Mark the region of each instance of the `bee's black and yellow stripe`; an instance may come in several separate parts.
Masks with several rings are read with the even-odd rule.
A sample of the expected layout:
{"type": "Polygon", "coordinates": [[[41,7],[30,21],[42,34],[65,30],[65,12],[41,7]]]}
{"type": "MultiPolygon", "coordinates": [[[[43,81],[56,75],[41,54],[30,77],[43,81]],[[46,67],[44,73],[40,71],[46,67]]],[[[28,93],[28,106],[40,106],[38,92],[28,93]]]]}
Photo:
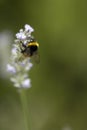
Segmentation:
{"type": "Polygon", "coordinates": [[[38,46],[40,45],[36,42],[31,42],[27,44],[27,47],[34,46],[40,47],[38,46]]]}

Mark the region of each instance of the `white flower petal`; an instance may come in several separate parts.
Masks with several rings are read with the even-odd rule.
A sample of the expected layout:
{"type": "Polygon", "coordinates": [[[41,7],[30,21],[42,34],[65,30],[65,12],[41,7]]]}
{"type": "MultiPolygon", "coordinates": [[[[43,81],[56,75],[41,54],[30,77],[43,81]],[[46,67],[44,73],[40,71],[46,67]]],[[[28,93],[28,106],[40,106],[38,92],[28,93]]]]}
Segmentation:
{"type": "Polygon", "coordinates": [[[23,43],[25,46],[27,44],[27,40],[26,39],[23,43]]]}
{"type": "Polygon", "coordinates": [[[12,52],[13,55],[17,55],[17,49],[15,48],[13,48],[11,52],[12,52]]]}
{"type": "Polygon", "coordinates": [[[23,33],[22,32],[21,37],[22,41],[24,39],[26,39],[26,35],[23,33]]]}
{"type": "Polygon", "coordinates": [[[25,79],[22,83],[22,87],[25,88],[30,88],[31,84],[30,83],[30,79],[25,79]]]}
{"type": "Polygon", "coordinates": [[[18,88],[20,88],[20,84],[19,83],[15,83],[14,86],[18,88]]]}
{"type": "Polygon", "coordinates": [[[21,52],[22,47],[24,50],[23,45],[23,44],[26,45],[29,41],[30,43],[30,38],[32,37],[31,34],[31,32],[35,31],[34,30],[30,25],[26,24],[23,31],[23,29],[21,29],[20,28],[19,33],[16,34],[16,38],[15,43],[17,43],[13,45],[13,48],[11,52],[12,56],[11,54],[11,60],[10,64],[7,65],[7,69],[11,74],[12,72],[12,75],[10,79],[13,83],[15,87],[22,88],[30,88],[31,86],[31,81],[29,77],[28,79],[28,72],[31,68],[33,65],[31,62],[30,58],[27,58],[23,57],[23,54],[21,52]]]}
{"type": "Polygon", "coordinates": [[[17,33],[16,36],[16,38],[20,39],[21,36],[20,33],[17,33]]]}
{"type": "Polygon", "coordinates": [[[7,71],[9,71],[11,73],[16,73],[16,71],[15,67],[11,66],[13,65],[7,64],[7,71]]]}
{"type": "Polygon", "coordinates": [[[26,71],[30,70],[33,65],[32,63],[28,63],[25,68],[26,71]]]}
{"type": "Polygon", "coordinates": [[[22,40],[26,39],[26,34],[25,36],[24,32],[21,32],[16,34],[16,38],[22,40]]]}
{"type": "Polygon", "coordinates": [[[20,32],[23,32],[23,29],[20,29],[20,32]]]}
{"type": "Polygon", "coordinates": [[[27,24],[26,23],[25,28],[26,33],[27,31],[31,33],[32,32],[35,30],[29,25],[27,24]]]}

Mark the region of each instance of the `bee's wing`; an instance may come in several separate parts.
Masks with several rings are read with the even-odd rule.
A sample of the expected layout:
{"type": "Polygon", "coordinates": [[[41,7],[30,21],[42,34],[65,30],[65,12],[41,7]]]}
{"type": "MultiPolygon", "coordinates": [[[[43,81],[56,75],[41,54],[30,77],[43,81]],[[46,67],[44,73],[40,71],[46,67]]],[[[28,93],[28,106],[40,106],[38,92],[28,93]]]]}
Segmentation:
{"type": "Polygon", "coordinates": [[[40,56],[37,50],[33,55],[32,58],[33,61],[37,63],[41,62],[40,61],[40,56]]]}

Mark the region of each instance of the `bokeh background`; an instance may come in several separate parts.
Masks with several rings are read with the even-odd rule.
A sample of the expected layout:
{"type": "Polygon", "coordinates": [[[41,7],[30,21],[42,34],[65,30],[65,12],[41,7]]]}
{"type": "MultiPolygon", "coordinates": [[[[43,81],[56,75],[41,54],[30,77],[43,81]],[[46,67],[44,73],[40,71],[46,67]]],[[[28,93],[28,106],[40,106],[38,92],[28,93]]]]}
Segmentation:
{"type": "Polygon", "coordinates": [[[40,63],[34,65],[30,72],[30,77],[32,81],[32,89],[27,90],[27,94],[29,110],[31,130],[87,130],[87,1],[85,0],[25,0],[0,0],[0,60],[0,130],[24,130],[23,118],[22,111],[19,94],[18,95],[17,89],[13,87],[13,84],[9,81],[8,77],[5,72],[5,68],[4,64],[7,59],[7,55],[9,58],[8,50],[14,42],[15,36],[19,29],[23,28],[25,24],[30,24],[35,30],[34,34],[33,34],[36,38],[40,45],[39,54],[40,52],[40,63]]]}

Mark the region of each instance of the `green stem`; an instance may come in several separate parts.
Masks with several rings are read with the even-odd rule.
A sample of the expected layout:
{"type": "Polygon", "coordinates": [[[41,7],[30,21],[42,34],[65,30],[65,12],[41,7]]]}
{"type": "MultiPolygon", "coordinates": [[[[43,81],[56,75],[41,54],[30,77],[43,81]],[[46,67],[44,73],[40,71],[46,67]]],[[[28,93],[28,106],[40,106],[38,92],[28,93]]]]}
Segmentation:
{"type": "Polygon", "coordinates": [[[28,110],[28,106],[26,94],[26,90],[24,89],[22,89],[18,92],[20,93],[20,97],[23,111],[24,116],[25,130],[30,130],[29,122],[29,118],[28,113],[29,115],[28,110]]]}

